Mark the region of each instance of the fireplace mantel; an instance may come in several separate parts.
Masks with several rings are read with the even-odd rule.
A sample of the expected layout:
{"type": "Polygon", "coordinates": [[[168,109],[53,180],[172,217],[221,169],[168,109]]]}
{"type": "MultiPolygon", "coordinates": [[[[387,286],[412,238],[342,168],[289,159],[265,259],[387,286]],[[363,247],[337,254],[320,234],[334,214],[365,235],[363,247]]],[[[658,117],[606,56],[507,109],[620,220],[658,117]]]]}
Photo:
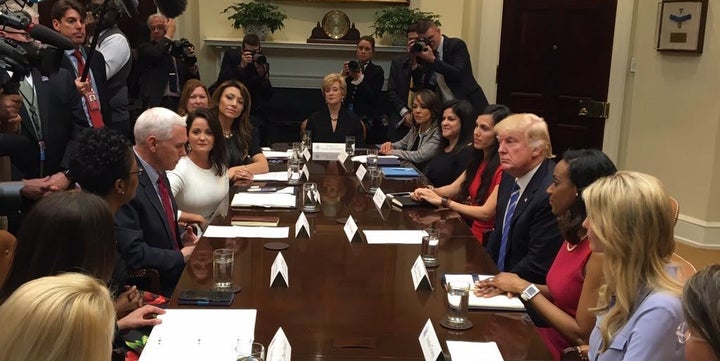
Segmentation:
{"type": "MultiPolygon", "coordinates": [[[[343,62],[355,58],[355,44],[334,44],[312,43],[284,42],[269,41],[261,43],[263,51],[271,65],[271,80],[273,87],[296,88],[320,88],[322,79],[328,73],[341,71],[343,62]]],[[[377,45],[373,62],[383,67],[387,82],[392,58],[406,51],[404,46],[385,46],[377,45]]],[[[230,38],[208,38],[203,41],[205,45],[215,49],[217,56],[217,68],[219,72],[221,60],[225,50],[232,48],[240,48],[242,39],[230,38]]]]}

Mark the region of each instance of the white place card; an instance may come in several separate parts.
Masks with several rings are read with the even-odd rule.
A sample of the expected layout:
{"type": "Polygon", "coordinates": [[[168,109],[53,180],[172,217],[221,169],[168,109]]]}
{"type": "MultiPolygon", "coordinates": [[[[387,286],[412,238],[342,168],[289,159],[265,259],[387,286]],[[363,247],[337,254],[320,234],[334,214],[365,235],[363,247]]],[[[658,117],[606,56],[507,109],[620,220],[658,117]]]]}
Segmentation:
{"type": "Polygon", "coordinates": [[[306,162],[311,160],[311,154],[307,147],[305,148],[302,153],[302,155],[306,162]]]}
{"type": "Polygon", "coordinates": [[[275,259],[271,267],[270,287],[272,287],[274,283],[278,276],[280,276],[279,283],[283,284],[285,287],[289,287],[288,267],[284,258],[281,252],[279,252],[275,259]]]}
{"type": "Polygon", "coordinates": [[[305,212],[301,212],[295,224],[295,237],[297,238],[301,230],[304,228],[308,236],[309,238],[310,236],[310,232],[309,223],[307,218],[304,213],[305,212]]]}
{"type": "Polygon", "coordinates": [[[353,238],[354,238],[356,233],[357,233],[358,227],[356,223],[351,215],[349,215],[347,220],[343,228],[349,242],[352,242],[353,238]]]}
{"type": "Polygon", "coordinates": [[[291,346],[284,332],[281,327],[280,327],[273,338],[268,346],[267,353],[266,361],[291,361],[291,346]]]}
{"type": "Polygon", "coordinates": [[[367,173],[367,169],[361,163],[358,168],[356,172],[356,176],[361,182],[367,173]]]}
{"type": "Polygon", "coordinates": [[[428,273],[421,256],[418,256],[411,269],[411,275],[416,292],[419,289],[433,290],[432,286],[430,282],[428,273]]]}
{"type": "Polygon", "coordinates": [[[376,207],[379,209],[384,205],[387,198],[387,197],[383,191],[378,187],[376,191],[373,196],[373,201],[376,207]]]}
{"type": "Polygon", "coordinates": [[[446,342],[452,361],[473,361],[478,359],[478,355],[482,355],[482,360],[495,361],[502,361],[504,360],[495,342],[476,342],[454,341],[448,341],[446,342]]]}
{"type": "Polygon", "coordinates": [[[442,354],[442,348],[439,340],[432,324],[431,319],[428,319],[420,334],[418,339],[424,356],[425,361],[437,361],[439,356],[442,354]]]}
{"type": "Polygon", "coordinates": [[[345,152],[341,152],[337,154],[337,159],[340,163],[344,163],[347,160],[348,156],[349,155],[345,152]]]}
{"type": "Polygon", "coordinates": [[[313,153],[330,153],[334,155],[342,152],[346,152],[344,143],[323,143],[313,142],[313,153]]]}
{"type": "Polygon", "coordinates": [[[305,179],[305,180],[309,180],[309,171],[307,165],[308,164],[304,164],[301,170],[302,175],[304,175],[305,179]]]}

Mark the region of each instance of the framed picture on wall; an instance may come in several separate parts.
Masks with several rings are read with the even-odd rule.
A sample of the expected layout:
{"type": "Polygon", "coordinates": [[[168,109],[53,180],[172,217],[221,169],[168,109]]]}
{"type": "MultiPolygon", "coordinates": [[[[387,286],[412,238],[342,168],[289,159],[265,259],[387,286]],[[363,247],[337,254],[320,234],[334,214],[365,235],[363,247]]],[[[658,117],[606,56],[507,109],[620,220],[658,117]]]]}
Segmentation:
{"type": "Polygon", "coordinates": [[[300,1],[313,2],[323,2],[346,3],[383,3],[400,4],[409,5],[410,1],[408,0],[302,0],[300,1]]]}
{"type": "Polygon", "coordinates": [[[708,4],[708,0],[679,1],[675,0],[666,0],[659,3],[659,13],[657,49],[659,51],[702,53],[708,4]]]}

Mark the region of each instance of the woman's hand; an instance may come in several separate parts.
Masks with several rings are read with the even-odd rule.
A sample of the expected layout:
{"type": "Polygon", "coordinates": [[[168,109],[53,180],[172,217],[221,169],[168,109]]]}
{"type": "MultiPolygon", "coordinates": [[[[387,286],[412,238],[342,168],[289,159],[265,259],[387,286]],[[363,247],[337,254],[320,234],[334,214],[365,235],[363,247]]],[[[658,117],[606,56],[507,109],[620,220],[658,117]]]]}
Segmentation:
{"type": "Polygon", "coordinates": [[[384,154],[382,155],[387,155],[391,154],[393,149],[392,147],[392,143],[390,142],[386,142],[382,144],[381,145],[379,149],[379,153],[384,154]]]}
{"type": "Polygon", "coordinates": [[[253,178],[253,173],[246,168],[248,167],[242,166],[237,166],[229,169],[228,173],[229,171],[228,177],[233,181],[241,180],[243,179],[247,179],[252,180],[253,178]]]}
{"type": "Polygon", "coordinates": [[[436,193],[432,190],[427,188],[417,188],[413,193],[412,198],[418,200],[424,200],[438,207],[442,202],[442,198],[436,193]]]}
{"type": "Polygon", "coordinates": [[[516,294],[519,294],[531,284],[514,273],[503,272],[482,281],[476,282],[474,292],[476,296],[485,297],[491,297],[505,292],[510,297],[516,294]]]}
{"type": "Polygon", "coordinates": [[[163,321],[154,317],[157,315],[164,314],[165,310],[152,305],[146,305],[140,308],[139,308],[117,321],[118,328],[121,330],[135,329],[141,327],[154,326],[159,324],[163,321]]]}
{"type": "Polygon", "coordinates": [[[118,295],[118,296],[115,300],[115,304],[116,312],[119,316],[123,316],[136,309],[143,305],[143,300],[141,295],[134,284],[132,287],[128,286],[124,286],[124,291],[118,295]]]}

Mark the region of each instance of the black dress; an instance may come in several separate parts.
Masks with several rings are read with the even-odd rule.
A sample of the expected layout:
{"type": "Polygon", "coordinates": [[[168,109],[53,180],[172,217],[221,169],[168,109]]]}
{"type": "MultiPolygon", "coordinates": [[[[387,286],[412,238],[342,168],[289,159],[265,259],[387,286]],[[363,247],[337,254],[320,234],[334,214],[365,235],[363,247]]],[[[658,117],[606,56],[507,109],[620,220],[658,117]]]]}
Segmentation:
{"type": "Polygon", "coordinates": [[[447,153],[442,150],[431,159],[426,168],[425,175],[433,186],[438,187],[444,186],[450,184],[456,180],[463,171],[465,171],[472,156],[472,147],[465,145],[460,149],[447,153]]]}
{"type": "Polygon", "coordinates": [[[252,136],[251,143],[247,152],[245,152],[243,148],[248,147],[241,144],[240,137],[237,135],[233,135],[230,139],[226,139],[228,159],[228,168],[241,165],[246,165],[252,163],[252,158],[253,156],[262,152],[260,144],[260,137],[257,128],[253,127],[251,132],[252,136]],[[243,158],[242,153],[247,153],[243,158]]]}
{"type": "Polygon", "coordinates": [[[358,116],[344,108],[341,109],[338,115],[338,119],[335,131],[333,131],[331,121],[329,110],[327,107],[323,107],[322,109],[310,115],[307,122],[305,129],[312,131],[312,138],[313,142],[328,143],[345,143],[345,136],[354,136],[356,147],[364,147],[365,143],[361,121],[358,116]]]}

